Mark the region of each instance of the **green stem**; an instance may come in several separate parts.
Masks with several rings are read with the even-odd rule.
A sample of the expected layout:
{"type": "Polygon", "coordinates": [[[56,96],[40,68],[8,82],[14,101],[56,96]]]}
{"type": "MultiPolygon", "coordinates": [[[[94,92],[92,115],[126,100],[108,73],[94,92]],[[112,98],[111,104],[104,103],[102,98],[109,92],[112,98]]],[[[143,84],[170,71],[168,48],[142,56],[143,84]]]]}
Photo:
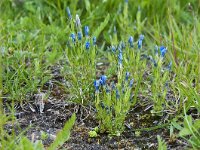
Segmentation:
{"type": "Polygon", "coordinates": [[[156,130],[162,128],[163,128],[170,125],[171,122],[167,123],[155,126],[147,128],[133,129],[132,128],[131,132],[134,131],[149,131],[156,130]]]}

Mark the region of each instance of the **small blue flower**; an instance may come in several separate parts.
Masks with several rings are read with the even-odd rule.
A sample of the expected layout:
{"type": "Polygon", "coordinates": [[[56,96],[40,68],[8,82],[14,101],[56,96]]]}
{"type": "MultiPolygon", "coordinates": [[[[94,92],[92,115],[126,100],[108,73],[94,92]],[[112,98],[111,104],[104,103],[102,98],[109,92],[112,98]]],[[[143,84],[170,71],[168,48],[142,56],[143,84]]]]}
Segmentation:
{"type": "Polygon", "coordinates": [[[80,42],[82,39],[82,33],[80,31],[77,33],[78,39],[80,42]]]}
{"type": "Polygon", "coordinates": [[[111,90],[113,91],[115,88],[115,83],[113,81],[111,84],[111,90]]]}
{"type": "Polygon", "coordinates": [[[106,86],[106,93],[109,94],[110,92],[110,90],[108,86],[106,86]]]}
{"type": "Polygon", "coordinates": [[[157,62],[153,59],[152,61],[154,65],[154,67],[157,67],[158,66],[157,62]]]}
{"type": "Polygon", "coordinates": [[[69,7],[66,8],[66,9],[68,16],[71,21],[72,18],[71,13],[69,7]]]}
{"type": "Polygon", "coordinates": [[[138,43],[138,48],[141,49],[142,45],[142,40],[139,40],[138,43]]]}
{"type": "Polygon", "coordinates": [[[100,78],[100,84],[104,86],[105,84],[106,86],[106,83],[107,77],[104,75],[103,74],[100,78]]]}
{"type": "Polygon", "coordinates": [[[138,44],[138,48],[141,49],[142,47],[142,43],[144,39],[144,35],[140,35],[139,37],[138,44]]]}
{"type": "Polygon", "coordinates": [[[128,41],[130,45],[130,47],[133,47],[133,38],[134,37],[130,36],[128,41]]]}
{"type": "Polygon", "coordinates": [[[85,35],[85,36],[89,36],[89,27],[87,26],[84,27],[85,35]]]}
{"type": "Polygon", "coordinates": [[[156,44],[155,49],[155,53],[157,56],[158,52],[158,46],[156,44]]]}
{"type": "Polygon", "coordinates": [[[93,37],[93,45],[96,45],[96,37],[93,37]]]}
{"type": "Polygon", "coordinates": [[[172,62],[170,62],[167,67],[166,69],[169,70],[171,70],[172,64],[172,62]]]}
{"type": "Polygon", "coordinates": [[[114,54],[116,51],[116,47],[114,46],[112,46],[111,49],[114,54]]]}
{"type": "Polygon", "coordinates": [[[73,33],[72,32],[70,36],[74,44],[76,41],[76,35],[73,33]]]}
{"type": "Polygon", "coordinates": [[[125,3],[128,3],[128,0],[125,0],[125,3]]]}
{"type": "Polygon", "coordinates": [[[100,102],[100,105],[103,110],[105,107],[104,103],[102,102],[100,102]]]}
{"type": "Polygon", "coordinates": [[[118,62],[121,66],[123,59],[122,53],[121,51],[118,55],[118,62]]]}
{"type": "Polygon", "coordinates": [[[126,47],[124,42],[120,42],[120,47],[118,48],[122,49],[126,49],[124,48],[126,47]]]}
{"type": "Polygon", "coordinates": [[[130,77],[130,73],[128,72],[126,72],[125,80],[128,81],[129,77],[130,77]]]}
{"type": "Polygon", "coordinates": [[[167,48],[163,46],[160,46],[160,51],[161,57],[164,57],[167,51],[167,48]]]}
{"type": "Polygon", "coordinates": [[[100,85],[100,81],[99,80],[95,80],[94,83],[95,91],[98,92],[99,90],[100,85]]]}
{"type": "Polygon", "coordinates": [[[119,99],[120,97],[118,89],[116,89],[116,99],[119,99]]]}
{"type": "Polygon", "coordinates": [[[140,35],[139,38],[140,40],[144,40],[144,35],[140,35]]]}
{"type": "Polygon", "coordinates": [[[134,79],[131,79],[130,82],[129,86],[131,87],[129,88],[132,88],[134,81],[134,79]]]}
{"type": "Polygon", "coordinates": [[[85,48],[88,49],[90,48],[90,42],[88,40],[85,45],[85,48]]]}
{"type": "Polygon", "coordinates": [[[77,28],[81,27],[81,24],[79,16],[76,14],[76,19],[75,23],[77,28]]]}

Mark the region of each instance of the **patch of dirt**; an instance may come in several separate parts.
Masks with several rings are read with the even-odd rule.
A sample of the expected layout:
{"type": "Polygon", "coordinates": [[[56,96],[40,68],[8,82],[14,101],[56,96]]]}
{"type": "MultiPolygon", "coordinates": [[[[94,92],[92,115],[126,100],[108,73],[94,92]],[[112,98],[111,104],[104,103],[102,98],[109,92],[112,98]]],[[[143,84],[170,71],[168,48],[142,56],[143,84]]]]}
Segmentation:
{"type": "Polygon", "coordinates": [[[29,104],[28,103],[23,106],[23,110],[20,106],[16,111],[16,117],[17,119],[15,124],[8,124],[4,127],[9,131],[14,127],[17,133],[24,130],[28,131],[24,134],[33,141],[40,140],[41,138],[41,132],[47,133],[48,137],[44,140],[42,140],[45,146],[48,146],[55,138],[58,131],[61,130],[65,123],[70,117],[75,112],[77,119],[71,134],[70,140],[65,143],[62,148],[66,148],[72,150],[92,150],[123,149],[127,150],[132,149],[157,149],[157,135],[159,135],[167,142],[168,148],[173,149],[182,149],[186,146],[181,140],[177,139],[173,141],[170,141],[169,131],[168,127],[166,127],[150,130],[151,131],[145,130],[137,131],[137,129],[150,127],[158,125],[159,123],[163,123],[163,117],[158,117],[150,115],[150,110],[145,111],[144,106],[140,106],[138,105],[133,108],[128,115],[125,123],[126,129],[120,137],[111,137],[106,134],[99,134],[97,138],[90,138],[88,134],[94,127],[98,126],[98,122],[95,118],[95,110],[90,107],[86,107],[76,104],[67,102],[63,100],[53,99],[50,98],[44,105],[43,113],[40,113],[40,111],[35,103],[29,104]],[[34,107],[35,112],[32,111],[34,107]],[[32,105],[32,108],[29,106],[32,105]]]}

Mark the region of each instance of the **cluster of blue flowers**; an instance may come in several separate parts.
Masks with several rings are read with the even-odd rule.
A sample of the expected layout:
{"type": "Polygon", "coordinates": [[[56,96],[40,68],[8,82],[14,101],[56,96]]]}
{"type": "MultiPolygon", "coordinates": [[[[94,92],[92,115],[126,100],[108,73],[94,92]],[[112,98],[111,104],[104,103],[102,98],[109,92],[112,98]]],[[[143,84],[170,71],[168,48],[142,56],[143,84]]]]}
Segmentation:
{"type": "MultiPolygon", "coordinates": [[[[103,74],[100,78],[100,79],[94,81],[95,92],[98,93],[99,93],[99,91],[101,86],[106,89],[106,93],[109,93],[110,92],[109,88],[110,89],[106,83],[107,79],[108,78],[104,75],[103,74]]],[[[125,82],[128,83],[128,87],[131,88],[132,88],[134,83],[134,79],[131,79],[129,82],[130,73],[128,72],[126,72],[125,77],[125,82]]],[[[119,91],[116,87],[114,83],[112,81],[111,86],[111,90],[113,91],[115,90],[116,95],[116,99],[119,99],[120,97],[119,91]]],[[[124,88],[122,89],[123,93],[125,92],[124,89],[124,88]]],[[[122,87],[124,87],[124,83],[122,83],[122,87]]]]}
{"type": "MultiPolygon", "coordinates": [[[[144,39],[144,35],[140,35],[139,38],[138,43],[137,41],[138,49],[141,49],[142,48],[142,44],[144,39]]],[[[133,41],[134,43],[134,39],[131,35],[128,40],[129,46],[132,47],[134,46],[133,41]]]]}
{"type": "Polygon", "coordinates": [[[95,80],[94,83],[95,91],[98,92],[99,92],[100,85],[101,86],[105,86],[106,85],[107,77],[104,75],[102,75],[99,80],[95,80]]]}
{"type": "MultiPolygon", "coordinates": [[[[81,23],[80,19],[78,15],[76,15],[75,24],[78,31],[77,34],[77,38],[75,33],[71,33],[70,36],[71,39],[74,44],[76,42],[76,38],[79,40],[77,41],[82,41],[83,36],[82,34],[81,27],[81,23]]],[[[85,45],[85,49],[87,49],[87,51],[90,47],[90,43],[89,38],[90,40],[89,35],[89,27],[87,26],[84,27],[84,32],[86,39],[85,45]]],[[[66,11],[70,20],[72,20],[72,16],[69,8],[68,6],[66,9],[66,11]]],[[[92,40],[93,43],[91,44],[96,45],[96,41],[97,41],[96,37],[93,37],[92,40]]]]}

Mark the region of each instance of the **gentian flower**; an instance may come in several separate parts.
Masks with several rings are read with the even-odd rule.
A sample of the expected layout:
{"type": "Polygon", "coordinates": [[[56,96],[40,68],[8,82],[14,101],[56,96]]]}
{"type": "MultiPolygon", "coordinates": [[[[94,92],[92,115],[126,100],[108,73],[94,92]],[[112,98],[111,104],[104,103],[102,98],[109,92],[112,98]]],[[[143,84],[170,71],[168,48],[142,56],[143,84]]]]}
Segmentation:
{"type": "Polygon", "coordinates": [[[167,67],[166,69],[169,70],[171,70],[172,64],[172,62],[170,62],[167,67]]]}
{"type": "Polygon", "coordinates": [[[119,99],[120,97],[118,89],[116,89],[116,99],[119,99]]]}
{"type": "Polygon", "coordinates": [[[110,93],[110,90],[108,86],[106,86],[106,92],[107,94],[110,93]]]}
{"type": "Polygon", "coordinates": [[[125,44],[126,43],[122,42],[120,44],[121,49],[125,49],[125,44]]]}
{"type": "Polygon", "coordinates": [[[106,86],[106,83],[107,77],[104,75],[103,74],[100,78],[100,84],[104,86],[105,84],[106,86]]]}
{"type": "Polygon", "coordinates": [[[111,49],[114,54],[116,51],[116,47],[114,46],[112,46],[111,49]]]}
{"type": "Polygon", "coordinates": [[[128,79],[130,75],[130,73],[128,72],[126,72],[125,80],[128,81],[128,79]]]}
{"type": "Polygon", "coordinates": [[[72,18],[71,13],[69,7],[66,8],[66,9],[68,16],[71,21],[72,18]]]}
{"type": "Polygon", "coordinates": [[[93,45],[96,45],[96,37],[93,37],[93,45]]]}
{"type": "Polygon", "coordinates": [[[156,44],[155,49],[155,53],[157,56],[158,52],[158,46],[156,44]]]}
{"type": "Polygon", "coordinates": [[[129,88],[132,88],[134,81],[134,79],[131,79],[130,82],[129,86],[131,87],[129,88]]]}
{"type": "Polygon", "coordinates": [[[103,110],[105,107],[104,103],[102,102],[100,102],[100,105],[103,110]]]}
{"type": "Polygon", "coordinates": [[[130,47],[133,47],[133,38],[134,37],[130,36],[128,41],[130,45],[130,47]]]}
{"type": "Polygon", "coordinates": [[[122,53],[121,50],[118,56],[118,62],[121,66],[122,65],[123,55],[122,57],[122,53]]]}
{"type": "Polygon", "coordinates": [[[74,44],[76,41],[76,35],[73,33],[72,32],[70,36],[74,44]]]}
{"type": "Polygon", "coordinates": [[[115,89],[115,85],[113,81],[111,84],[111,90],[113,91],[115,89]]]}
{"type": "Polygon", "coordinates": [[[88,49],[90,48],[90,42],[88,40],[85,45],[85,48],[88,49]]]}
{"type": "Polygon", "coordinates": [[[95,91],[98,92],[99,92],[100,82],[99,80],[95,80],[94,83],[95,91]]]}
{"type": "Polygon", "coordinates": [[[141,49],[142,48],[142,44],[144,37],[144,35],[140,35],[139,37],[138,44],[138,48],[141,49]]]}
{"type": "Polygon", "coordinates": [[[144,40],[144,35],[141,34],[139,37],[140,40],[144,40]]]}
{"type": "Polygon", "coordinates": [[[76,19],[75,23],[77,28],[81,27],[81,24],[79,16],[76,14],[76,19]]]}
{"type": "Polygon", "coordinates": [[[82,39],[82,33],[80,31],[77,33],[78,39],[80,42],[82,39]]]}
{"type": "Polygon", "coordinates": [[[160,46],[160,51],[161,57],[164,57],[167,51],[167,48],[163,46],[160,46]]]}
{"type": "Polygon", "coordinates": [[[85,36],[89,36],[89,27],[87,26],[86,25],[84,29],[85,33],[85,36]]]}

